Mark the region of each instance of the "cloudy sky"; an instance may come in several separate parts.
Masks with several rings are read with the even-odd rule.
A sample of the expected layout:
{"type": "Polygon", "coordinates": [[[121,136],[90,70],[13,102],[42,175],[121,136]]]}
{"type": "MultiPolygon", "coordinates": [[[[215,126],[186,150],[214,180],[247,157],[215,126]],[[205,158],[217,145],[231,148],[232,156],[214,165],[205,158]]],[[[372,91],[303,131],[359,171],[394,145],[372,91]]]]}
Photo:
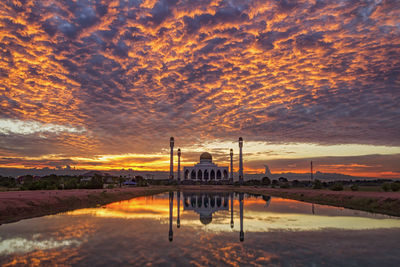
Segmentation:
{"type": "Polygon", "coordinates": [[[307,172],[310,159],[314,160],[317,171],[381,177],[400,177],[400,2],[396,0],[301,0],[238,1],[210,0],[96,0],[4,0],[0,4],[0,167],[37,168],[71,165],[78,168],[97,169],[131,168],[139,170],[168,170],[169,136],[175,136],[176,146],[182,149],[184,166],[196,162],[201,151],[211,151],[217,164],[227,164],[229,148],[233,148],[236,156],[238,151],[237,138],[244,137],[245,172],[261,172],[267,163],[273,172],[290,171],[307,172]]]}

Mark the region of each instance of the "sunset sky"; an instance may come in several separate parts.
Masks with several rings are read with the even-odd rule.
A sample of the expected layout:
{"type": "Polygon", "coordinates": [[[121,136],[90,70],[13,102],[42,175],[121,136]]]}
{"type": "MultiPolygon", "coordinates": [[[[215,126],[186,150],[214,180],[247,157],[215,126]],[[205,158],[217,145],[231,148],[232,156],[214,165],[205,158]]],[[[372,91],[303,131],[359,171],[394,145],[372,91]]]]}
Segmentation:
{"type": "Polygon", "coordinates": [[[375,177],[400,177],[400,1],[396,0],[299,0],[242,1],[174,0],[144,1],[136,0],[75,0],[4,0],[0,5],[0,167],[19,168],[38,168],[70,165],[80,169],[94,169],[103,170],[129,168],[136,170],[169,170],[169,136],[175,136],[175,148],[181,147],[183,165],[194,164],[203,150],[212,153],[216,164],[228,165],[230,147],[234,149],[236,162],[238,151],[237,138],[243,136],[245,173],[262,172],[266,163],[273,172],[309,172],[309,160],[314,161],[316,171],[375,177]]]}

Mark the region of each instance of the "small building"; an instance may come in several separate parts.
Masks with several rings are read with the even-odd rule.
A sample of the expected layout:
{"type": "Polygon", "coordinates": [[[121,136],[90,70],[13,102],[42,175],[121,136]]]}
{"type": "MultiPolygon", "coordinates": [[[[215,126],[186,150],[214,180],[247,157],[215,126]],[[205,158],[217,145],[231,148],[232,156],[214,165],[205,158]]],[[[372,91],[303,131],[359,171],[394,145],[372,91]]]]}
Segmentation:
{"type": "Polygon", "coordinates": [[[184,180],[203,181],[209,181],[228,180],[229,167],[220,167],[212,162],[212,154],[205,152],[200,155],[200,162],[193,166],[189,167],[184,167],[184,180]]]}

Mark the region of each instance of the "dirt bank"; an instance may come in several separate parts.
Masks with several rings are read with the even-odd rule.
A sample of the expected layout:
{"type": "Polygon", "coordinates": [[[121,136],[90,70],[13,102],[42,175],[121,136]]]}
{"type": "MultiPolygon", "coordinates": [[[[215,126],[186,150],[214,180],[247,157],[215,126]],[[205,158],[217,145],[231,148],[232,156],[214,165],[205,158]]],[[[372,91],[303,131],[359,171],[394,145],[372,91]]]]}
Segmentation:
{"type": "Polygon", "coordinates": [[[267,195],[293,199],[308,202],[319,204],[323,204],[360,210],[377,213],[379,213],[396,216],[400,216],[400,192],[370,192],[348,191],[312,190],[314,189],[298,189],[294,188],[290,189],[284,189],[245,187],[238,187],[235,191],[257,194],[267,195]]]}
{"type": "Polygon", "coordinates": [[[227,192],[225,191],[259,194],[269,196],[273,196],[297,200],[319,204],[323,204],[360,210],[396,216],[400,216],[400,192],[389,192],[345,191],[318,190],[310,189],[303,189],[293,188],[287,189],[243,186],[239,187],[229,186],[189,186],[179,186],[182,191],[192,192],[206,190],[212,192],[227,192]]]}
{"type": "Polygon", "coordinates": [[[96,206],[140,196],[150,195],[160,193],[173,189],[172,187],[160,186],[152,186],[148,187],[130,188],[106,189],[93,189],[89,190],[85,189],[67,190],[51,190],[29,191],[18,191],[0,192],[0,224],[12,222],[27,218],[42,216],[66,211],[76,209],[96,206]]]}

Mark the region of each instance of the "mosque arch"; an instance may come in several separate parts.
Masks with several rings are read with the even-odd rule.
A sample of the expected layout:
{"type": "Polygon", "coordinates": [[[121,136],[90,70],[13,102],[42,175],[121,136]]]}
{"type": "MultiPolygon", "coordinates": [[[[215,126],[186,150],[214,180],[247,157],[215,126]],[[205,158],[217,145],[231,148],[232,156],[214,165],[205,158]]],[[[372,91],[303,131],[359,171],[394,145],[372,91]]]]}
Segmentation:
{"type": "Polygon", "coordinates": [[[184,175],[184,179],[187,180],[189,176],[189,170],[186,170],[184,175]]]}
{"type": "Polygon", "coordinates": [[[200,170],[198,170],[197,178],[198,180],[202,180],[203,176],[202,178],[202,171],[200,170]]]}
{"type": "Polygon", "coordinates": [[[195,170],[192,170],[191,175],[191,179],[196,179],[196,175],[195,170]]]}
{"type": "Polygon", "coordinates": [[[222,201],[221,202],[221,197],[219,196],[217,196],[217,207],[221,207],[222,201]]]}
{"type": "Polygon", "coordinates": [[[190,199],[190,203],[192,208],[195,208],[196,204],[196,200],[195,197],[191,197],[190,199]]]}
{"type": "Polygon", "coordinates": [[[224,170],[223,173],[223,178],[226,179],[228,178],[228,175],[227,170],[224,170]]]}
{"type": "Polygon", "coordinates": [[[197,206],[198,208],[202,207],[202,197],[201,196],[197,196],[197,206]]]}
{"type": "Polygon", "coordinates": [[[212,169],[210,173],[210,178],[211,180],[215,180],[215,171],[212,169]]]}
{"type": "Polygon", "coordinates": [[[212,208],[216,207],[215,206],[215,197],[211,197],[210,203],[212,208]]]}
{"type": "Polygon", "coordinates": [[[221,179],[221,171],[219,170],[217,170],[217,176],[216,174],[217,178],[217,179],[221,179]]]}
{"type": "Polygon", "coordinates": [[[207,169],[205,170],[204,171],[204,180],[208,180],[209,178],[209,174],[207,169]]]}

